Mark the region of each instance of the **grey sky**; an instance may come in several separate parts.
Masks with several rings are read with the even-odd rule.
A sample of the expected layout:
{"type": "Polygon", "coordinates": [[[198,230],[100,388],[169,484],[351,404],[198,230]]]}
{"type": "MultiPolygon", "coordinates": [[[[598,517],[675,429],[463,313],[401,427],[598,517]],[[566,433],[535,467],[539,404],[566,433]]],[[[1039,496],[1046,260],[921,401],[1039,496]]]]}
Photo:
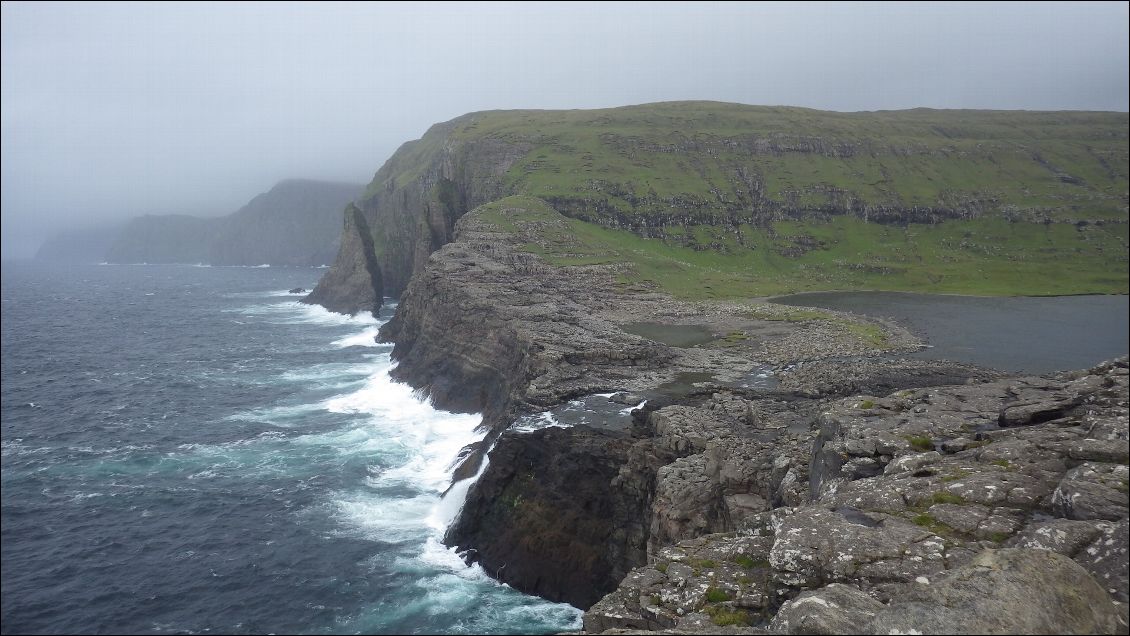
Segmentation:
{"type": "Polygon", "coordinates": [[[1128,111],[1128,4],[922,3],[463,4],[230,4],[61,4],[4,2],[2,10],[2,221],[4,258],[28,256],[51,231],[147,213],[226,214],[287,176],[366,182],[401,142],[419,137],[429,125],[474,110],[502,108],[590,108],[679,99],[703,99],[851,111],[917,107],[1128,111]]]}

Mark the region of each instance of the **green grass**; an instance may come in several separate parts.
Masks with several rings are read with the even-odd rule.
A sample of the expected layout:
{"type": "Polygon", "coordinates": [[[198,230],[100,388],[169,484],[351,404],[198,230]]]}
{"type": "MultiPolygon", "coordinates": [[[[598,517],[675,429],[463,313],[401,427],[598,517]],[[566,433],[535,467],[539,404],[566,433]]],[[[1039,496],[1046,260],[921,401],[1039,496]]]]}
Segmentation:
{"type": "Polygon", "coordinates": [[[710,616],[712,621],[715,625],[723,627],[733,625],[744,626],[752,624],[751,618],[748,612],[741,610],[732,610],[719,606],[709,606],[704,608],[704,612],[710,616]]]}
{"type": "Polygon", "coordinates": [[[875,405],[874,401],[870,400],[864,400],[859,404],[859,408],[864,409],[872,409],[875,405]]]}
{"type": "Polygon", "coordinates": [[[738,554],[732,558],[732,561],[737,564],[746,569],[761,568],[769,567],[769,562],[764,560],[754,560],[751,556],[743,554],[738,554]]]}
{"type": "Polygon", "coordinates": [[[731,595],[726,591],[711,587],[707,589],[705,596],[706,601],[710,603],[718,603],[731,600],[731,595]]]}
{"type": "MultiPolygon", "coordinates": [[[[449,140],[467,143],[486,138],[527,145],[531,149],[505,173],[510,191],[582,202],[600,202],[601,209],[642,216],[669,209],[673,198],[687,205],[703,204],[732,211],[753,200],[815,208],[851,198],[865,204],[969,208],[1029,214],[1046,207],[1075,209],[1095,218],[1121,218],[1125,215],[1118,197],[1127,190],[1127,118],[1121,113],[1054,113],[914,110],[865,113],[836,113],[784,107],[759,107],[711,102],[675,102],[588,111],[494,111],[467,115],[432,135],[446,133],[449,140]]],[[[425,151],[428,137],[404,152],[406,160],[425,151]]]]}
{"type": "Polygon", "coordinates": [[[905,436],[904,438],[907,440],[913,449],[923,452],[934,450],[934,442],[930,437],[924,436],[905,436]]]}
{"type": "Polygon", "coordinates": [[[955,504],[960,505],[965,503],[965,499],[959,495],[945,491],[941,491],[933,494],[929,500],[930,504],[955,504]]]}
{"type": "MultiPolygon", "coordinates": [[[[557,215],[551,206],[529,197],[502,199],[527,205],[536,236],[525,248],[560,267],[616,263],[631,265],[619,281],[623,284],[656,288],[686,299],[753,297],[800,291],[843,289],[865,289],[985,295],[1048,295],[1078,293],[1126,293],[1128,288],[1126,249],[1128,226],[1124,224],[1064,232],[1063,227],[985,220],[899,228],[900,241],[888,240],[896,228],[840,217],[813,229],[829,231],[828,248],[793,258],[776,255],[765,232],[750,231],[746,246],[725,251],[697,250],[557,215]],[[971,234],[964,249],[956,235],[971,234]]],[[[873,324],[851,324],[847,326],[865,340],[881,346],[883,332],[873,324]]],[[[515,216],[503,218],[494,207],[483,213],[505,231],[514,231],[515,216]]],[[[828,317],[823,312],[800,310],[783,320],[798,321],[828,317]]]]}
{"type": "Polygon", "coordinates": [[[939,536],[948,537],[952,536],[958,532],[949,525],[937,520],[929,514],[923,513],[915,516],[912,520],[915,524],[926,529],[939,536]]]}

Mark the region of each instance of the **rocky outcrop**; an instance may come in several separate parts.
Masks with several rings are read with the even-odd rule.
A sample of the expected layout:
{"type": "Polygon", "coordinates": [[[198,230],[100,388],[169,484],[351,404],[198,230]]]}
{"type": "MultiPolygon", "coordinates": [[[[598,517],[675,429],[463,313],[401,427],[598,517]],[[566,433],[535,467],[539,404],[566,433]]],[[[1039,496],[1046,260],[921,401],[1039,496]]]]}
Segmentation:
{"type": "Polygon", "coordinates": [[[627,459],[631,442],[624,436],[583,428],[571,431],[551,427],[531,434],[503,436],[490,455],[491,467],[470,492],[461,515],[448,531],[448,542],[468,550],[468,557],[501,581],[519,589],[551,599],[588,607],[616,585],[630,569],[624,565],[644,562],[644,536],[638,520],[642,512],[608,488],[627,459]]]}
{"type": "MultiPolygon", "coordinates": [[[[815,400],[794,392],[754,391],[737,386],[767,359],[780,354],[771,346],[775,338],[814,334],[813,346],[796,345],[796,353],[812,369],[829,340],[858,353],[865,349],[839,316],[823,325],[774,320],[782,309],[770,304],[684,303],[657,294],[620,288],[614,284],[614,266],[553,267],[525,249],[531,239],[523,225],[532,213],[540,230],[565,220],[536,200],[512,197],[469,213],[456,224],[457,240],[435,252],[401,298],[397,314],[382,329],[380,337],[394,342],[395,375],[422,389],[443,408],[483,412],[492,431],[487,444],[496,443],[489,464],[445,539],[512,586],[584,606],[613,588],[619,577],[671,542],[734,529],[766,510],[807,502],[814,423],[824,408],[842,399],[842,393],[820,392],[815,400]],[[507,432],[507,426],[519,415],[545,410],[580,395],[626,389],[649,401],[617,432],[578,428],[526,434],[507,432]],[[618,325],[637,322],[640,315],[674,323],[695,321],[720,337],[695,346],[676,347],[628,333],[618,325]],[[562,542],[562,524],[584,534],[585,542],[562,542]],[[758,336],[735,341],[724,337],[737,325],[758,336]],[[697,383],[685,381],[685,373],[706,368],[715,372],[697,383]],[[578,550],[546,550],[547,545],[589,545],[585,556],[578,550]],[[586,493],[581,506],[568,505],[574,490],[586,493]],[[535,479],[518,480],[518,468],[528,469],[535,479]],[[615,473],[586,464],[586,454],[615,473]],[[587,564],[574,577],[574,560],[587,564]],[[539,446],[548,444],[554,452],[547,456],[539,446]]],[[[896,371],[877,365],[828,362],[854,379],[850,387],[872,389],[943,380],[977,381],[997,376],[981,370],[926,363],[900,365],[896,371]]],[[[467,452],[474,462],[481,448],[467,452]]]]}
{"type": "Polygon", "coordinates": [[[932,580],[917,581],[908,586],[870,621],[864,624],[862,632],[873,634],[908,633],[912,630],[922,633],[1008,634],[1025,633],[1111,634],[1126,629],[1126,624],[1106,593],[1084,569],[1070,559],[1052,552],[1037,550],[1004,549],[983,551],[964,566],[948,571],[932,580]]]}
{"type": "MultiPolygon", "coordinates": [[[[638,628],[707,631],[722,625],[768,626],[783,633],[844,633],[845,626],[868,633],[1126,633],[1128,364],[1125,358],[1082,372],[898,391],[885,396],[864,395],[825,399],[813,421],[806,497],[736,521],[730,533],[705,535],[650,552],[649,564],[630,573],[621,586],[590,609],[585,618],[586,629],[638,628]],[[700,560],[694,576],[688,577],[675,565],[700,560]],[[735,555],[721,560],[706,555],[735,555]],[[744,575],[734,564],[748,566],[744,575]]],[[[736,444],[744,437],[732,427],[725,443],[736,444]]],[[[778,450],[760,454],[764,463],[781,454],[778,450]]]]}
{"type": "Polygon", "coordinates": [[[321,305],[334,312],[352,314],[368,310],[378,317],[384,294],[381,273],[373,249],[371,233],[364,217],[353,204],[346,207],[344,228],[341,239],[342,247],[332,268],[319,282],[318,286],[300,302],[321,305]]]}
{"type": "MultiPolygon", "coordinates": [[[[385,294],[398,297],[405,290],[414,273],[424,268],[430,254],[454,239],[456,222],[471,209],[511,193],[503,176],[531,148],[529,143],[496,138],[460,137],[454,132],[475,125],[476,113],[432,126],[421,139],[404,144],[380,169],[357,204],[360,217],[369,228],[376,273],[385,294]]],[[[347,267],[367,257],[359,253],[360,242],[344,242],[334,266],[314,291],[317,302],[328,307],[359,308],[360,304],[350,295],[350,287],[340,283],[356,274],[356,269],[338,272],[336,262],[347,267]]],[[[357,281],[350,285],[359,287],[364,283],[357,281]]]]}
{"type": "Polygon", "coordinates": [[[789,634],[886,634],[897,633],[954,634],[1070,633],[1075,634],[1112,634],[1126,628],[1106,593],[1084,569],[1068,558],[1046,550],[992,549],[979,553],[970,563],[932,578],[922,577],[907,586],[888,604],[883,604],[853,586],[836,583],[802,594],[783,605],[771,621],[772,631],[789,634]]]}

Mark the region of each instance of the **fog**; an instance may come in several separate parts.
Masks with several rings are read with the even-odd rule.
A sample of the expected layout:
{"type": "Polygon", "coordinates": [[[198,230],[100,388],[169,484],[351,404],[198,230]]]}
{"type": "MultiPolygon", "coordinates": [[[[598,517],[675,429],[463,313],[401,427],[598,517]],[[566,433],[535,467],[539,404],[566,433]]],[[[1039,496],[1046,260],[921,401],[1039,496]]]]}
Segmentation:
{"type": "Polygon", "coordinates": [[[1128,110],[1128,4],[856,3],[438,4],[232,4],[51,4],[34,2],[2,4],[2,257],[29,257],[49,234],[149,213],[228,214],[285,177],[366,182],[401,142],[417,138],[432,124],[475,110],[521,108],[596,108],[667,100],[700,99],[849,111],[920,107],[1058,110],[1128,110]]]}

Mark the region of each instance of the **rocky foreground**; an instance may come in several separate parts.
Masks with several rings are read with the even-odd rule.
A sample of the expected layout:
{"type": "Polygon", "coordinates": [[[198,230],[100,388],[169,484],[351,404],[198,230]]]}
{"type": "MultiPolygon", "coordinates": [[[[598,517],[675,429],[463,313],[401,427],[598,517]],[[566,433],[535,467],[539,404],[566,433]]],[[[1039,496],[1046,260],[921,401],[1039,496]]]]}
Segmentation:
{"type": "Polygon", "coordinates": [[[530,245],[544,230],[524,232],[522,211],[497,207],[464,215],[456,228],[456,240],[434,253],[413,280],[381,337],[394,342],[398,377],[426,390],[440,407],[482,412],[491,431],[483,445],[469,450],[456,478],[474,475],[489,448],[489,461],[445,541],[515,588],[586,608],[584,630],[775,631],[794,633],[994,633],[1025,632],[1127,633],[1127,361],[1122,358],[1087,371],[1018,379],[964,365],[874,357],[917,344],[905,330],[840,314],[797,319],[796,310],[767,303],[686,303],[617,282],[616,265],[552,267],[530,245]],[[639,393],[617,398],[630,404],[649,399],[629,415],[595,425],[518,432],[512,422],[577,397],[615,389],[639,393]],[[629,333],[641,321],[707,328],[711,341],[679,347],[629,333]],[[749,388],[750,368],[775,367],[778,386],[749,388]]]}
{"type": "Polygon", "coordinates": [[[857,395],[831,403],[814,418],[814,430],[760,449],[744,440],[756,423],[720,415],[750,402],[719,394],[690,413],[686,407],[667,407],[648,414],[647,421],[666,439],[693,439],[692,452],[662,473],[652,534],[674,544],[653,546],[646,565],[632,570],[616,590],[588,609],[585,630],[596,633],[618,628],[711,632],[728,625],[760,627],[786,633],[1127,633],[1127,360],[1123,358],[1086,371],[1044,378],[1009,378],[991,382],[898,391],[886,396],[857,395]],[[743,479],[760,484],[779,507],[732,520],[733,532],[700,534],[710,526],[709,490],[721,495],[746,489],[743,479]],[[735,471],[732,459],[744,454],[748,469],[735,471]],[[702,435],[703,426],[712,426],[715,435],[702,435]]]}

